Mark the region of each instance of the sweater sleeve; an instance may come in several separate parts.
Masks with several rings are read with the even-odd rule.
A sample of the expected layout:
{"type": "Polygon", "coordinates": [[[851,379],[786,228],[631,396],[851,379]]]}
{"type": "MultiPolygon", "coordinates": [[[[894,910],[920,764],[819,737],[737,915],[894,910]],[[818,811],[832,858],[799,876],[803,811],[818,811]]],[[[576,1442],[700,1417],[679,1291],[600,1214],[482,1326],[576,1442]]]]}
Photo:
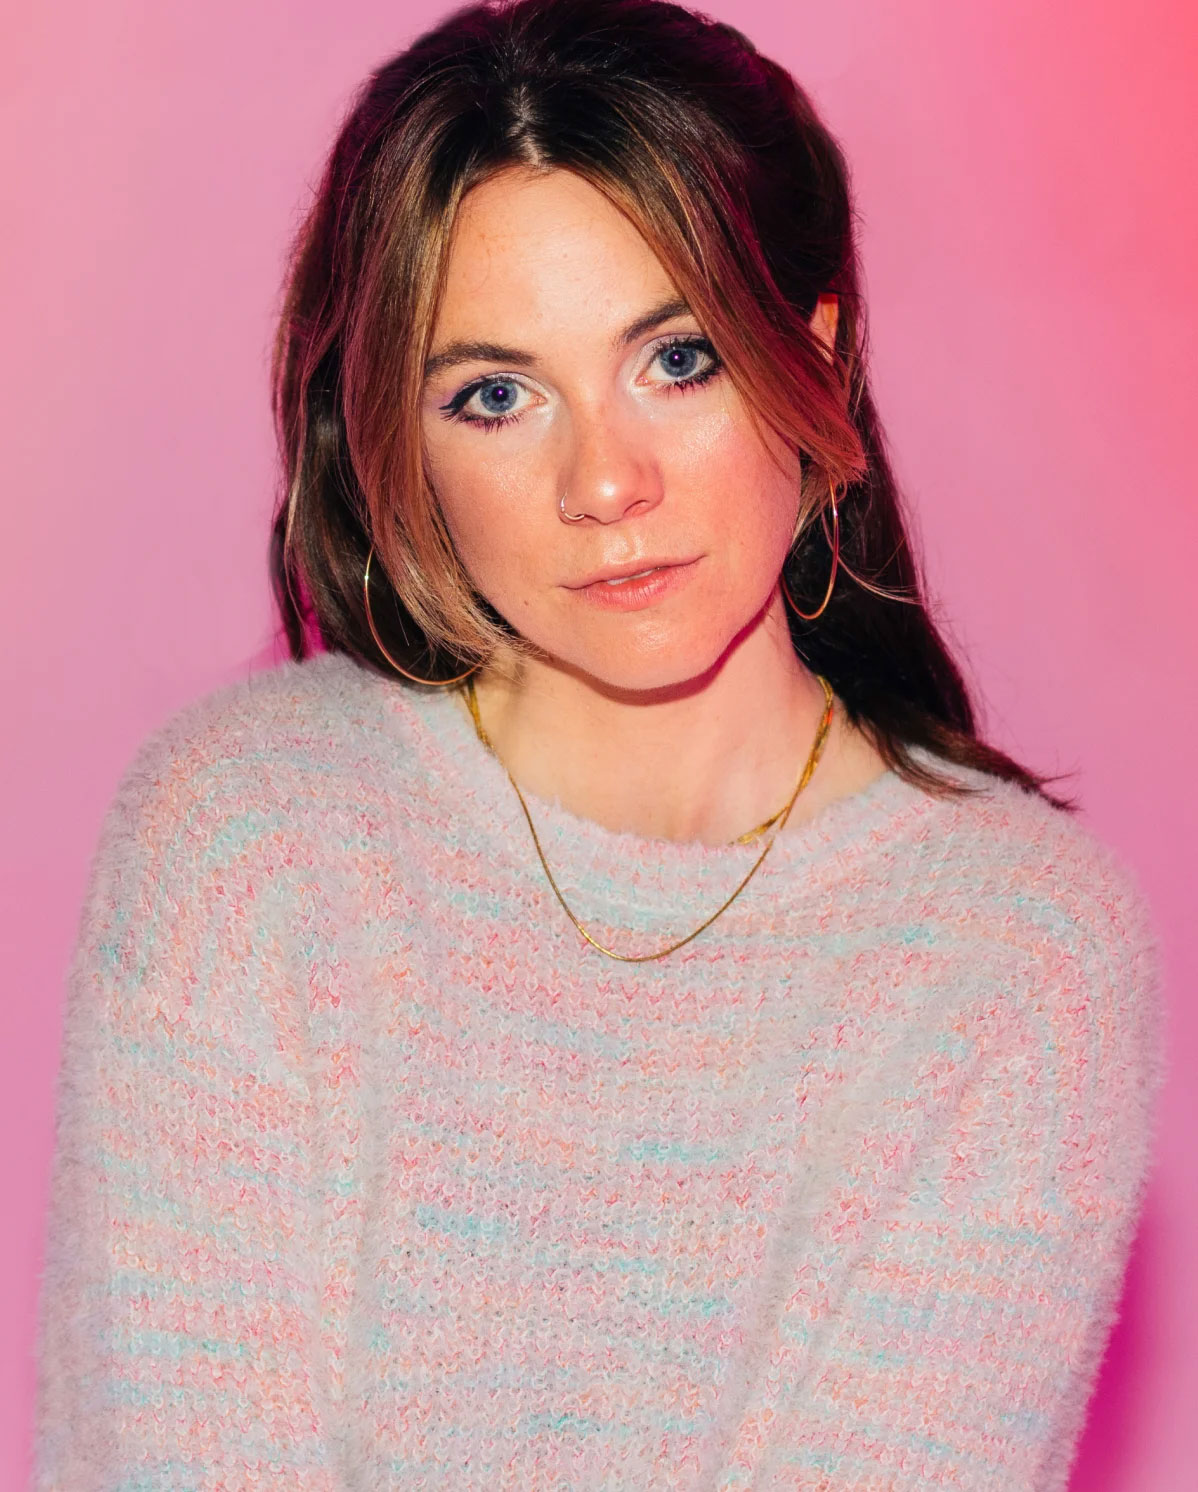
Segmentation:
{"type": "Polygon", "coordinates": [[[994,1034],[972,1071],[849,1270],[840,1306],[813,1339],[809,1368],[769,1438],[786,1465],[771,1465],[761,1487],[802,1486],[806,1492],[915,1492],[944,1485],[975,1492],[1065,1492],[1112,1327],[1149,1180],[1165,1061],[1159,936],[1142,893],[1128,872],[1108,858],[1092,881],[1065,905],[1044,902],[1022,919],[1038,970],[1030,987],[997,990],[986,1003],[994,1034]]]}
{"type": "Polygon", "coordinates": [[[337,1492],[327,1437],[324,1377],[316,1351],[318,1304],[307,1203],[310,1162],[305,1142],[309,1097],[296,1053],[303,1045],[276,916],[266,819],[225,764],[166,728],[141,747],[108,812],[92,867],[67,986],[56,1102],[55,1147],[39,1304],[33,1492],[210,1492],[247,1486],[303,1492],[337,1492]]]}

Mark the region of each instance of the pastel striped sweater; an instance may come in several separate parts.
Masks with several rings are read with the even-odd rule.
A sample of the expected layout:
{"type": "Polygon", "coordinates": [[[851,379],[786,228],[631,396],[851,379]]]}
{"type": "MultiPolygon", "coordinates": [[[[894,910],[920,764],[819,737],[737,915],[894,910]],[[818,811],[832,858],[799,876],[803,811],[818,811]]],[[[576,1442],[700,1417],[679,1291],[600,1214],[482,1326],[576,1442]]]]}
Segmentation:
{"type": "MultiPolygon", "coordinates": [[[[40,1302],[34,1492],[887,1492],[1064,1490],[1118,1299],[1149,1172],[1163,1056],[1158,939],[1138,881],[1090,830],[1013,785],[956,768],[982,795],[941,801],[890,773],[782,834],[749,889],[706,932],[665,960],[621,965],[586,945],[551,894],[503,768],[478,742],[461,698],[415,691],[328,654],[276,668],[197,700],[148,738],[124,777],[97,850],[68,987],[52,1197],[40,1302]]],[[[760,849],[640,839],[530,799],[546,854],[571,905],[600,941],[639,952],[681,936],[724,900],[760,849]]]]}

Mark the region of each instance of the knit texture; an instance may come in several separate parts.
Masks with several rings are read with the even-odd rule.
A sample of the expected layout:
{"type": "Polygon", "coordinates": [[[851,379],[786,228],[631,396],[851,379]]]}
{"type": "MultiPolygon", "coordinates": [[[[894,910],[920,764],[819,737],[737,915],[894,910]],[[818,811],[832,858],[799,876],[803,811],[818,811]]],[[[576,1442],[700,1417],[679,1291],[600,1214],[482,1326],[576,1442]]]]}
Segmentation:
{"type": "MultiPolygon", "coordinates": [[[[1063,1491],[1111,1327],[1151,1165],[1163,1052],[1158,937],[1137,879],[1090,830],[1013,784],[955,767],[978,795],[943,801],[889,773],[782,833],[753,882],[710,928],[664,960],[622,965],[586,944],[552,895],[503,766],[479,743],[460,695],[414,691],[336,654],[274,668],[195,701],[146,740],[124,776],[97,848],[67,991],[50,1214],[40,1300],[34,1492],[781,1492],[1063,1491]]],[[[641,839],[528,799],[562,894],[595,937],[622,952],[650,952],[689,932],[729,895],[761,849],[641,839]]]]}

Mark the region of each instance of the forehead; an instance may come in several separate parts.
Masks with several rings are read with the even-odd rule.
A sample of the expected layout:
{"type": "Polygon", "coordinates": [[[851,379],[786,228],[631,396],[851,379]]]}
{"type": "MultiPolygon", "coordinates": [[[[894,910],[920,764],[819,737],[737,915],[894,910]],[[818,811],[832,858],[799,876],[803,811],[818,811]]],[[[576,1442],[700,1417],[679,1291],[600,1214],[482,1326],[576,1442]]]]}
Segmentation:
{"type": "Polygon", "coordinates": [[[601,336],[674,288],[670,277],[634,224],[597,189],[574,173],[559,169],[543,172],[511,167],[474,187],[462,201],[451,238],[444,291],[437,322],[438,337],[520,330],[527,339],[538,329],[589,330],[601,336]]]}

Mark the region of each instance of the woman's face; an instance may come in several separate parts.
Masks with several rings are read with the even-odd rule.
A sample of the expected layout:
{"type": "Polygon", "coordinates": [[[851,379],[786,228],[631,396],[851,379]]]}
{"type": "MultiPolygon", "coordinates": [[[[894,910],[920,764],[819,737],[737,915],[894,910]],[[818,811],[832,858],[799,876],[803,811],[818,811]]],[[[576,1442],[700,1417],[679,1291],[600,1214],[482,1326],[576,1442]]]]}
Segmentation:
{"type": "Polygon", "coordinates": [[[696,319],[678,301],[677,291],[637,230],[598,190],[566,170],[540,174],[512,168],[469,192],[459,211],[421,404],[427,470],[460,557],[480,594],[543,655],[617,689],[646,689],[686,682],[711,668],[772,599],[798,511],[798,460],[778,441],[782,470],[772,461],[696,319]],[[619,606],[601,604],[615,587],[578,588],[596,572],[617,565],[642,569],[654,561],[690,562],[658,596],[619,606]],[[585,518],[568,524],[558,512],[563,491],[566,511],[585,518]]]}

